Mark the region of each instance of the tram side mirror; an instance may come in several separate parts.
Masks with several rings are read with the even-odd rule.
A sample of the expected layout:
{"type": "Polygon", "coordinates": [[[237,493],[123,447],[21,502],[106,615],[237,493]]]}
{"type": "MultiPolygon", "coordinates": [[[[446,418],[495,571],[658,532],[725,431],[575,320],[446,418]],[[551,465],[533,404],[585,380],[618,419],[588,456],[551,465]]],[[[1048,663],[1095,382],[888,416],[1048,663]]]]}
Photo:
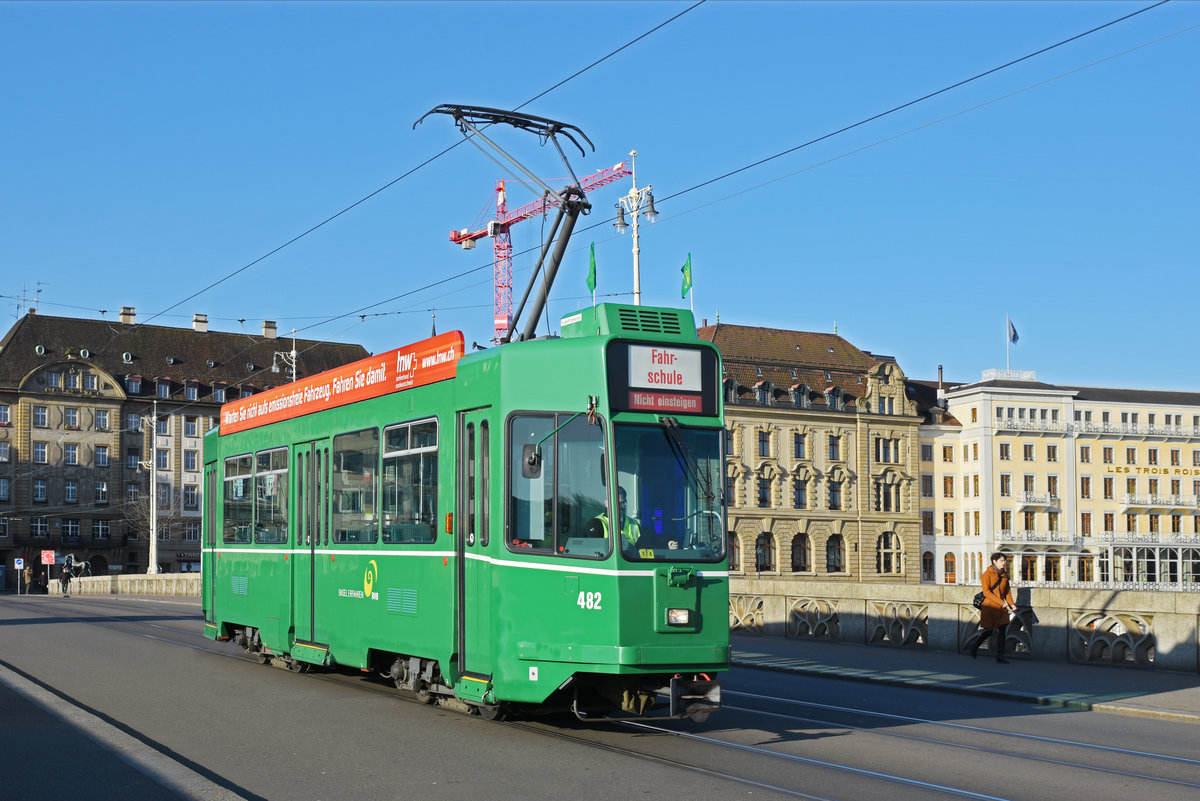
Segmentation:
{"type": "Polygon", "coordinates": [[[536,479],[541,477],[542,467],[542,459],[539,451],[536,445],[532,444],[525,444],[522,449],[521,473],[523,478],[530,479],[536,479]]]}

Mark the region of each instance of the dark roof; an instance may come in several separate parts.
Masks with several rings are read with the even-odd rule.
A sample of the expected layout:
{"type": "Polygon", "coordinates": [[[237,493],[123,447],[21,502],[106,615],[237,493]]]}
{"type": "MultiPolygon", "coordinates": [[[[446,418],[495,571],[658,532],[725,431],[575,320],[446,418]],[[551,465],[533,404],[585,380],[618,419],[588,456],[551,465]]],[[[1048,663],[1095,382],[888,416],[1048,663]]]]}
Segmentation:
{"type": "MultiPolygon", "coordinates": [[[[917,413],[923,416],[925,424],[939,425],[962,426],[960,422],[942,406],[938,402],[938,382],[908,378],[906,388],[907,396],[917,403],[917,413]]],[[[943,388],[948,388],[952,385],[943,382],[943,388]]]]}
{"type": "MultiPolygon", "coordinates": [[[[271,338],[243,333],[206,331],[157,325],[134,325],[113,321],[46,316],[31,311],[17,322],[0,343],[0,389],[18,390],[23,379],[36,369],[56,364],[89,364],[118,378],[137,374],[143,378],[143,395],[153,395],[155,379],[166,378],[178,387],[192,380],[206,386],[220,381],[232,385],[248,383],[259,389],[289,382],[281,361],[279,373],[271,371],[275,353],[292,351],[292,337],[271,338]]],[[[298,377],[315,374],[370,355],[361,345],[297,339],[298,377]]]]}
{"type": "Polygon", "coordinates": [[[989,380],[968,384],[947,385],[948,390],[957,391],[979,388],[996,389],[1020,389],[1069,394],[1073,394],[1077,401],[1108,403],[1148,404],[1182,406],[1200,406],[1200,392],[1122,388],[1116,388],[1050,384],[1036,381],[989,380]]]}
{"type": "Polygon", "coordinates": [[[699,338],[713,343],[722,353],[726,379],[731,378],[737,382],[740,396],[752,397],[755,384],[765,381],[770,383],[777,399],[787,397],[792,387],[807,387],[810,400],[816,405],[824,405],[824,391],[829,388],[839,388],[846,403],[852,406],[866,389],[865,376],[871,370],[888,359],[880,359],[856,347],[839,335],[719,323],[697,329],[699,338]]]}

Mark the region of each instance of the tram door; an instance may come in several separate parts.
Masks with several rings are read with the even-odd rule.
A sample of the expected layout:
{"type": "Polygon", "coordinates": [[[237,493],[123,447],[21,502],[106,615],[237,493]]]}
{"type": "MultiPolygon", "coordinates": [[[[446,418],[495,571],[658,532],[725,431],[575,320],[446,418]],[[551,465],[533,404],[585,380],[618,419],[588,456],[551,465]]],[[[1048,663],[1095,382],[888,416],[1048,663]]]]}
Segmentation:
{"type": "Polygon", "coordinates": [[[490,535],[490,451],[491,447],[490,406],[459,413],[457,423],[457,481],[455,528],[458,571],[457,592],[457,647],[460,673],[490,676],[492,672],[492,564],[487,558],[490,535]]]}
{"type": "Polygon", "coordinates": [[[309,442],[294,447],[295,493],[295,539],[293,572],[293,611],[294,639],[299,642],[320,643],[316,600],[316,572],[319,566],[316,554],[319,546],[328,539],[327,513],[329,470],[327,445],[322,442],[309,442]]]}
{"type": "Polygon", "coordinates": [[[205,506],[203,517],[204,523],[202,557],[202,568],[204,572],[201,578],[207,589],[207,622],[215,622],[216,618],[214,610],[216,595],[216,545],[217,539],[215,535],[217,524],[216,510],[217,500],[217,467],[215,462],[205,467],[203,502],[205,506]]]}

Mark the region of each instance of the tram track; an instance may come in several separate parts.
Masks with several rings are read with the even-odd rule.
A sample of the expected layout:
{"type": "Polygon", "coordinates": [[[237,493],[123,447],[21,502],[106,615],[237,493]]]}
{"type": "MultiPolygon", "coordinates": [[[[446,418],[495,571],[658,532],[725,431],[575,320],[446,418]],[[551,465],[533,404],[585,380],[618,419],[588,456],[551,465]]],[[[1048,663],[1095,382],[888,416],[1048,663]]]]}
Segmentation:
{"type": "MultiPolygon", "coordinates": [[[[642,760],[710,779],[734,783],[761,794],[818,801],[845,801],[885,793],[892,799],[943,797],[990,801],[1039,798],[1020,777],[1034,772],[1027,765],[1035,762],[1061,774],[1064,783],[1082,787],[1102,776],[1133,790],[1135,795],[1162,798],[1186,797],[1200,789],[1200,759],[1177,755],[902,714],[726,689],[723,713],[712,721],[726,729],[680,723],[620,722],[581,725],[568,716],[528,717],[493,724],[509,730],[642,760]],[[1005,782],[978,781],[949,773],[938,775],[938,767],[956,762],[972,764],[1001,761],[999,772],[1016,779],[1005,782]],[[1164,776],[1143,769],[1149,764],[1162,765],[1164,776]],[[966,755],[945,757],[942,748],[966,755]],[[979,789],[1002,788],[999,794],[979,789]]],[[[169,614],[136,614],[116,605],[105,605],[80,615],[64,615],[62,609],[39,608],[37,615],[103,625],[156,642],[257,665],[257,658],[229,644],[210,641],[189,628],[192,618],[171,620],[169,614]]],[[[373,672],[338,669],[311,671],[306,678],[421,706],[424,702],[373,672]]]]}

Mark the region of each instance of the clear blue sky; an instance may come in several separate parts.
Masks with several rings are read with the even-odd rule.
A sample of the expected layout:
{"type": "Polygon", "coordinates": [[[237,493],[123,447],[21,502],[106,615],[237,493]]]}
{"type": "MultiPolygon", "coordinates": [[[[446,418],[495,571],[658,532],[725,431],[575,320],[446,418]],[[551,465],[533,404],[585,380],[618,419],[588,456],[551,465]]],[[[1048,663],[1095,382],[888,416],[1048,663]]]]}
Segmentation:
{"type": "MultiPolygon", "coordinates": [[[[596,153],[571,159],[579,175],[614,164],[637,148],[639,184],[652,183],[661,220],[641,227],[643,303],[680,306],[680,266],[692,253],[696,319],[839,333],[862,349],[896,356],[909,377],[976,381],[982,369],[1005,366],[1005,317],[1010,314],[1021,338],[1010,350],[1011,365],[1054,383],[1200,390],[1194,369],[1200,201],[1200,2],[1172,2],[945,93],[700,188],[694,187],[1110,22],[1153,2],[708,2],[685,2],[0,3],[0,290],[5,330],[40,281],[42,313],[114,318],[121,305],[136,306],[140,320],[185,326],[201,311],[216,329],[258,332],[263,318],[312,338],[357,342],[377,353],[429,335],[434,307],[439,331],[462,329],[468,342],[491,338],[491,240],[466,253],[448,242],[448,231],[470,225],[488,205],[500,169],[466,143],[398,180],[461,138],[448,116],[412,123],[441,102],[514,108],[585,69],[523,110],[578,125],[596,144],[596,153]],[[246,266],[393,181],[367,201],[252,266],[246,266]],[[203,287],[243,268],[235,277],[177,306],[203,287]]],[[[614,205],[629,179],[593,193],[594,212],[581,220],[549,305],[551,321],[589,301],[585,285],[588,243],[596,241],[600,294],[628,301],[632,288],[631,241],[611,229],[614,205]]],[[[556,153],[525,132],[495,130],[501,144],[545,178],[566,177],[556,153]]],[[[513,229],[516,252],[537,248],[541,225],[533,219],[513,229]]],[[[516,256],[518,294],[536,257],[516,256]]]]}

